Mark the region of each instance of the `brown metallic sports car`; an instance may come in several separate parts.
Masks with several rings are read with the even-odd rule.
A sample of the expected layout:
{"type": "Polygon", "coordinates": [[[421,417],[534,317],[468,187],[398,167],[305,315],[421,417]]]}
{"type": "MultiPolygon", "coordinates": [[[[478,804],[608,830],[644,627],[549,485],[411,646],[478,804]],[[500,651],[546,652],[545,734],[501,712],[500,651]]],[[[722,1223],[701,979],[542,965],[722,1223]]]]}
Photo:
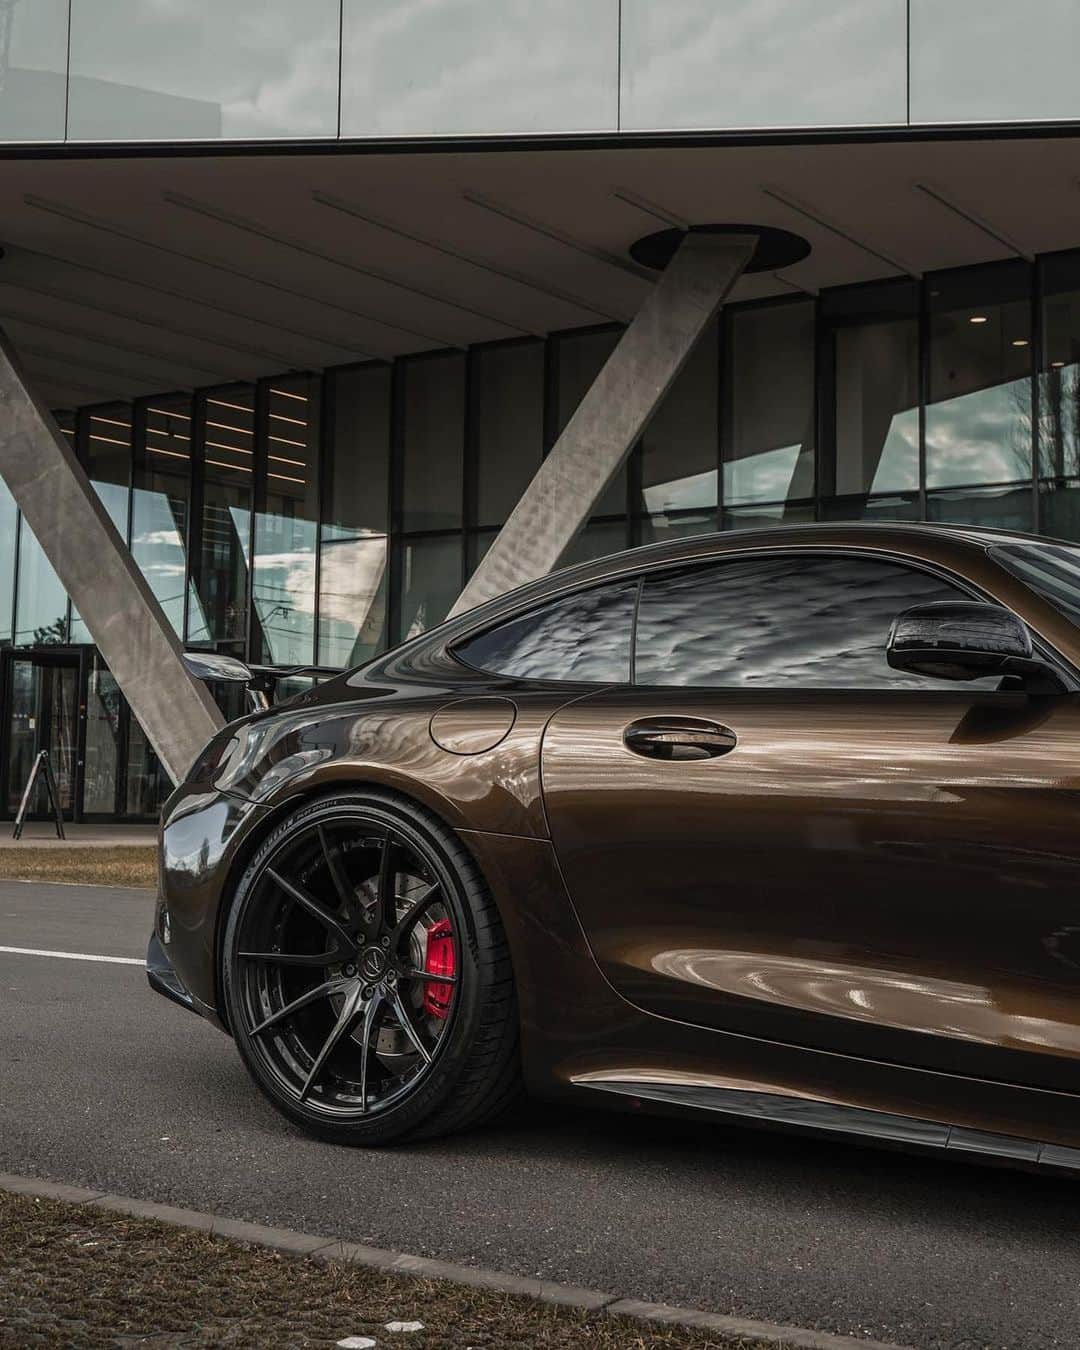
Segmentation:
{"type": "Polygon", "coordinates": [[[463,615],[284,705],[235,721],[212,740],[163,810],[161,897],[147,964],[152,985],[230,1032],[259,1087],[291,1120],[339,1141],[376,1145],[489,1120],[523,1091],[601,1104],[688,1111],[1063,1168],[1080,1167],[1080,549],[1001,531],[846,524],[691,538],[568,569],[463,615]]]}

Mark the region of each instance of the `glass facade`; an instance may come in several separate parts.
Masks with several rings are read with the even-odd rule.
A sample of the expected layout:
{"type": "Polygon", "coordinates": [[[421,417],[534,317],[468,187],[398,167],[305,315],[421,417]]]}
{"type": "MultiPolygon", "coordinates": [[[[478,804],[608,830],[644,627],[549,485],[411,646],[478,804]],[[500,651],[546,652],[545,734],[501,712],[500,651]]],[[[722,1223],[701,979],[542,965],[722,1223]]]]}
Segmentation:
{"type": "MultiPolygon", "coordinates": [[[[183,641],[272,665],[349,667],[442,619],[619,339],[617,325],[527,339],[278,377],[56,413],[98,493],[183,641]]],[[[920,520],[979,523],[1080,540],[1080,250],[1041,258],[830,290],[819,295],[728,306],[703,338],[564,561],[573,562],[684,534],[818,520],[920,520]]],[[[66,747],[72,714],[58,702],[77,686],[82,710],[75,787],[87,815],[151,815],[166,786],[160,767],[25,520],[0,492],[0,673],[6,706],[0,721],[0,778],[7,783],[41,736],[35,700],[49,697],[52,733],[66,747]],[[21,689],[22,722],[15,726],[12,699],[21,689]]]]}
{"type": "MultiPolygon", "coordinates": [[[[185,635],[185,598],[188,592],[187,565],[190,524],[192,421],[191,399],[183,395],[168,395],[153,399],[142,410],[141,426],[137,426],[132,481],[131,518],[131,549],[135,559],[177,633],[185,635]]],[[[196,628],[203,622],[196,618],[196,628]]]]}
{"type": "Polygon", "coordinates": [[[1072,0],[847,0],[457,0],[170,0],[1,0],[0,16],[0,141],[54,143],[379,140],[745,131],[1073,121],[1080,119],[1073,55],[1080,40],[1080,10],[1072,0]]]}
{"type": "Polygon", "coordinates": [[[386,646],[387,625],[390,486],[391,367],[379,363],[334,371],[326,377],[324,411],[334,452],[326,457],[323,476],[324,492],[318,560],[319,585],[318,664],[336,667],[355,665],[367,659],[386,646]]]}
{"type": "Polygon", "coordinates": [[[6,5],[1,19],[7,30],[3,35],[3,77],[0,81],[0,139],[7,141],[38,142],[63,141],[65,133],[65,109],[67,94],[68,28],[68,0],[35,0],[30,4],[6,5]]]}
{"type": "MultiPolygon", "coordinates": [[[[195,400],[195,447],[198,464],[198,543],[191,546],[195,555],[193,608],[189,608],[186,639],[193,644],[212,645],[233,655],[243,655],[248,643],[249,582],[255,463],[255,389],[250,386],[228,386],[201,393],[195,400]]],[[[261,638],[254,644],[261,650],[261,638]]]]}
{"type": "Polygon", "coordinates": [[[524,132],[608,130],[617,127],[619,95],[619,0],[543,0],[438,0],[433,4],[402,4],[400,0],[344,0],[342,15],[342,134],[348,136],[435,136],[524,132]]]}
{"type": "Polygon", "coordinates": [[[265,464],[258,489],[259,503],[254,515],[252,659],[258,664],[309,665],[314,661],[316,572],[319,490],[319,433],[321,402],[318,378],[303,376],[277,379],[265,388],[265,464]]]}
{"type": "Polygon", "coordinates": [[[792,301],[734,311],[730,319],[726,382],[731,396],[725,401],[726,425],[723,441],[723,493],[725,504],[773,503],[780,506],[814,497],[815,457],[814,304],[809,301],[792,301]]]}
{"type": "MultiPolygon", "coordinates": [[[[185,0],[181,3],[149,3],[145,0],[70,0],[70,41],[67,133],[69,140],[188,140],[287,137],[319,138],[337,135],[340,0],[309,0],[301,6],[290,0],[229,0],[226,14],[218,0],[185,0]]],[[[64,21],[65,55],[68,47],[66,3],[64,21]]]]}
{"type": "Polygon", "coordinates": [[[1040,0],[1036,6],[1009,0],[910,0],[910,119],[912,123],[942,123],[1065,119],[1077,116],[1073,57],[1080,42],[1080,10],[1072,0],[1040,0]]]}
{"type": "Polygon", "coordinates": [[[622,0],[621,53],[621,127],[627,130],[859,125],[902,123],[907,119],[907,0],[787,0],[782,4],[748,0],[661,0],[622,0]]]}

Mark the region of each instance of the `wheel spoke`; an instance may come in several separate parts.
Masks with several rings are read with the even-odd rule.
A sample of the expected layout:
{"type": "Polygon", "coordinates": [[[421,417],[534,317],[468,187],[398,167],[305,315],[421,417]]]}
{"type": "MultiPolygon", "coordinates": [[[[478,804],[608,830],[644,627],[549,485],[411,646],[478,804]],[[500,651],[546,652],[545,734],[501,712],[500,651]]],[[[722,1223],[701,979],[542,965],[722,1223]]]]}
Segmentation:
{"type": "Polygon", "coordinates": [[[342,954],[351,950],[355,945],[350,935],[337,918],[319,901],[302,887],[286,878],[276,871],[268,868],[266,874],[269,879],[316,919],[337,939],[342,954]]]}
{"type": "Polygon", "coordinates": [[[335,950],[315,954],[291,953],[276,951],[242,951],[237,954],[238,958],[275,964],[309,967],[324,967],[339,959],[341,954],[335,950]]]}
{"type": "Polygon", "coordinates": [[[355,890],[350,883],[345,870],[343,856],[340,844],[331,841],[321,823],[317,828],[318,836],[331,878],[345,912],[353,922],[360,923],[363,919],[363,910],[355,890]]]}
{"type": "Polygon", "coordinates": [[[409,904],[408,908],[402,918],[394,924],[392,939],[395,945],[408,933],[422,914],[433,904],[441,889],[440,884],[436,883],[427,888],[409,904]]]}
{"type": "Polygon", "coordinates": [[[336,977],[307,991],[253,1027],[250,1034],[254,1036],[260,1034],[278,1022],[304,1007],[322,998],[330,996],[341,991],[348,986],[349,981],[336,977]]]}
{"type": "Polygon", "coordinates": [[[361,1101],[360,1108],[362,1114],[367,1112],[367,1083],[369,1048],[371,1033],[375,1023],[377,1013],[381,1006],[383,1001],[382,995],[376,992],[365,1007],[361,1032],[361,1101]]]}
{"type": "Polygon", "coordinates": [[[388,1001],[395,1015],[413,1046],[426,1064],[431,1062],[431,1053],[424,1044],[410,1018],[398,991],[394,990],[389,996],[388,1001]]]}
{"type": "Polygon", "coordinates": [[[353,1026],[359,1014],[362,987],[358,982],[353,989],[346,997],[337,1019],[313,1064],[301,1089],[299,1096],[301,1103],[305,1100],[314,1086],[331,1053],[353,1026]]]}
{"type": "Polygon", "coordinates": [[[395,923],[396,911],[396,892],[394,884],[396,874],[393,864],[394,843],[389,834],[382,840],[376,895],[379,921],[387,929],[392,929],[395,923]]]}
{"type": "Polygon", "coordinates": [[[408,970],[399,975],[399,980],[414,980],[452,986],[457,984],[458,980],[456,976],[441,974],[419,970],[408,970]]]}

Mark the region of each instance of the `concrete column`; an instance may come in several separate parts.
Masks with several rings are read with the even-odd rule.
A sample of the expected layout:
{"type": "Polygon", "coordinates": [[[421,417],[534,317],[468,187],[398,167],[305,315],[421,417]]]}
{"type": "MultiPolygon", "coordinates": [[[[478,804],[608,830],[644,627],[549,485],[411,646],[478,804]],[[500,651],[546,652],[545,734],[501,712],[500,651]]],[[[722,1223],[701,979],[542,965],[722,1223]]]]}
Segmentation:
{"type": "Polygon", "coordinates": [[[455,615],[549,572],[586,523],[604,491],[625,460],[711,320],[753,256],[757,236],[689,233],[684,237],[658,283],[642,305],[450,612],[455,615]]]}
{"type": "Polygon", "coordinates": [[[0,472],[173,782],[180,781],[210,736],[223,725],[223,718],[205,686],[188,674],[182,663],[180,641],[92,487],[73,450],[25,376],[8,337],[0,329],[0,472]]]}

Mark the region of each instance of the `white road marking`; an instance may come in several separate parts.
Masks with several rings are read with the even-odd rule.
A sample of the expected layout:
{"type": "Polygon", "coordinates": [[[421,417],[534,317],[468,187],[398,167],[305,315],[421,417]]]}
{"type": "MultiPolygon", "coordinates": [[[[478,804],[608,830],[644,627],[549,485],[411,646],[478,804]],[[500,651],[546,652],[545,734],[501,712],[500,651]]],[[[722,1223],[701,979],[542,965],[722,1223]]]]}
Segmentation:
{"type": "Polygon", "coordinates": [[[25,955],[104,963],[126,964],[144,966],[146,962],[141,958],[131,958],[42,949],[35,949],[7,946],[0,946],[0,953],[25,955]]]}

